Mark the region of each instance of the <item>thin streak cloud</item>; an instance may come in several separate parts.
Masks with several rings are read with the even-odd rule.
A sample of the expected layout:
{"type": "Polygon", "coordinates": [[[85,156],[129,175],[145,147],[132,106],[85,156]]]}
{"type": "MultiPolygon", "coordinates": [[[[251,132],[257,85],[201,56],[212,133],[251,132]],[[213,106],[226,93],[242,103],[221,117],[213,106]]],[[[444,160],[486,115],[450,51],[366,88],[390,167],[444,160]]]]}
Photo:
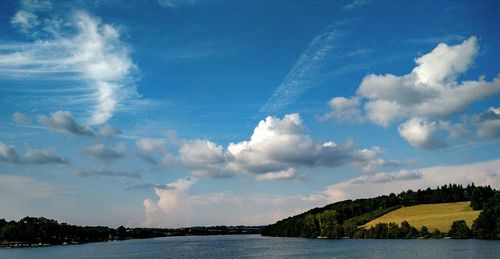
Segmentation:
{"type": "Polygon", "coordinates": [[[337,34],[333,26],[329,26],[324,32],[316,36],[308,45],[285,78],[267,101],[260,109],[260,113],[268,113],[277,111],[296,101],[301,95],[311,87],[311,80],[321,66],[326,57],[329,55],[334,45],[337,34]]]}

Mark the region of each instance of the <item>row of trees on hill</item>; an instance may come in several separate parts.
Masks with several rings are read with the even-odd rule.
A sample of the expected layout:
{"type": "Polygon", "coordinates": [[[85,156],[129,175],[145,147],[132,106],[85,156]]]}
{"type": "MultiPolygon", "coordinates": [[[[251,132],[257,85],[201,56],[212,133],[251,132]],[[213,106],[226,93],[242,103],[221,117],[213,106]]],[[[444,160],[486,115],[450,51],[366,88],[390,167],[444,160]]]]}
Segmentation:
{"type": "MultiPolygon", "coordinates": [[[[499,203],[500,198],[494,198],[499,193],[489,186],[476,186],[472,184],[466,186],[450,184],[433,189],[429,188],[415,191],[411,190],[405,191],[397,195],[393,193],[386,195],[368,199],[348,200],[331,204],[321,208],[316,208],[304,213],[279,221],[274,224],[265,227],[262,231],[262,235],[271,236],[310,237],[327,237],[331,238],[350,237],[366,238],[370,237],[377,238],[387,238],[420,237],[423,230],[412,229],[412,227],[402,226],[396,231],[396,225],[381,225],[374,229],[363,229],[359,227],[380,216],[403,206],[408,206],[422,204],[470,201],[473,210],[484,210],[470,231],[475,237],[484,238],[496,238],[500,232],[500,221],[498,217],[500,212],[499,203]],[[379,234],[379,230],[384,230],[383,234],[379,234]],[[386,228],[390,234],[386,234],[386,228]]],[[[432,236],[439,237],[444,233],[431,232],[432,236]]]]}
{"type": "Polygon", "coordinates": [[[424,238],[442,238],[446,236],[457,239],[464,239],[473,237],[471,229],[469,228],[464,220],[453,221],[449,233],[443,233],[435,228],[431,233],[425,225],[418,229],[412,226],[406,221],[404,221],[399,225],[395,223],[379,223],[368,229],[360,229],[354,233],[354,238],[364,238],[387,239],[401,239],[424,238]]]}

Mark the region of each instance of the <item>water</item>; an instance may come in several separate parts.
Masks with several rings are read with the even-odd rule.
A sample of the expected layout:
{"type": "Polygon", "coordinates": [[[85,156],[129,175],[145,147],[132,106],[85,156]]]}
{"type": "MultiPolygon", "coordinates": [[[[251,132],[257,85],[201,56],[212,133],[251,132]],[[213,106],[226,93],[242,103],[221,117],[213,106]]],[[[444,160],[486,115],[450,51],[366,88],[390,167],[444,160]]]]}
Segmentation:
{"type": "Polygon", "coordinates": [[[343,239],[337,240],[271,237],[262,237],[258,235],[239,235],[237,236],[210,236],[170,237],[151,239],[134,240],[94,243],[78,245],[28,248],[0,249],[0,258],[357,258],[500,258],[500,241],[476,240],[382,240],[362,239],[343,239]]]}

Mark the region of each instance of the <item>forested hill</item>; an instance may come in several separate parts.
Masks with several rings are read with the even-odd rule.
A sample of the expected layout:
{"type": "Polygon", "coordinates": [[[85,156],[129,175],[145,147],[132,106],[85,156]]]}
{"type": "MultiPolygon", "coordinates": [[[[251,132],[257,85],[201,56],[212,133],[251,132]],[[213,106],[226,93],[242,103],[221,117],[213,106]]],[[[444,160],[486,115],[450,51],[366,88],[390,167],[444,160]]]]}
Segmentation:
{"type": "MultiPolygon", "coordinates": [[[[465,226],[467,233],[459,236],[461,237],[500,238],[500,192],[488,186],[476,186],[472,184],[465,187],[461,185],[450,184],[433,189],[429,188],[415,191],[411,190],[405,191],[397,195],[393,193],[387,195],[366,199],[348,200],[334,203],[321,208],[315,208],[304,213],[284,219],[266,227],[262,231],[262,235],[269,236],[307,237],[311,238],[318,237],[338,238],[343,237],[372,238],[415,238],[420,236],[427,237],[429,233],[419,233],[429,231],[425,229],[419,231],[404,221],[400,228],[397,224],[381,224],[378,228],[383,229],[393,228],[392,234],[378,235],[376,228],[366,229],[360,227],[367,222],[403,206],[409,206],[421,204],[444,203],[466,201],[470,201],[473,209],[482,211],[470,230],[465,226]]],[[[433,236],[440,237],[447,235],[446,233],[433,232],[433,236]]],[[[455,227],[462,228],[463,222],[458,222],[455,227]]]]}

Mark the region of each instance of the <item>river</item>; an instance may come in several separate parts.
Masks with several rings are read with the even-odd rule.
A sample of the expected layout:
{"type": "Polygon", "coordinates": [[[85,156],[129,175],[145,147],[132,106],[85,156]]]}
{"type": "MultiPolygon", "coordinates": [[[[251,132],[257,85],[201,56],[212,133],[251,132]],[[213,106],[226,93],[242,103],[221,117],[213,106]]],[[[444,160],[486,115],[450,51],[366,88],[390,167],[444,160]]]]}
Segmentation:
{"type": "Polygon", "coordinates": [[[478,240],[425,239],[399,240],[350,239],[317,239],[270,237],[262,237],[258,235],[234,235],[230,236],[189,236],[92,243],[77,245],[25,248],[9,248],[0,249],[0,258],[204,258],[342,258],[500,258],[500,241],[478,240]]]}

